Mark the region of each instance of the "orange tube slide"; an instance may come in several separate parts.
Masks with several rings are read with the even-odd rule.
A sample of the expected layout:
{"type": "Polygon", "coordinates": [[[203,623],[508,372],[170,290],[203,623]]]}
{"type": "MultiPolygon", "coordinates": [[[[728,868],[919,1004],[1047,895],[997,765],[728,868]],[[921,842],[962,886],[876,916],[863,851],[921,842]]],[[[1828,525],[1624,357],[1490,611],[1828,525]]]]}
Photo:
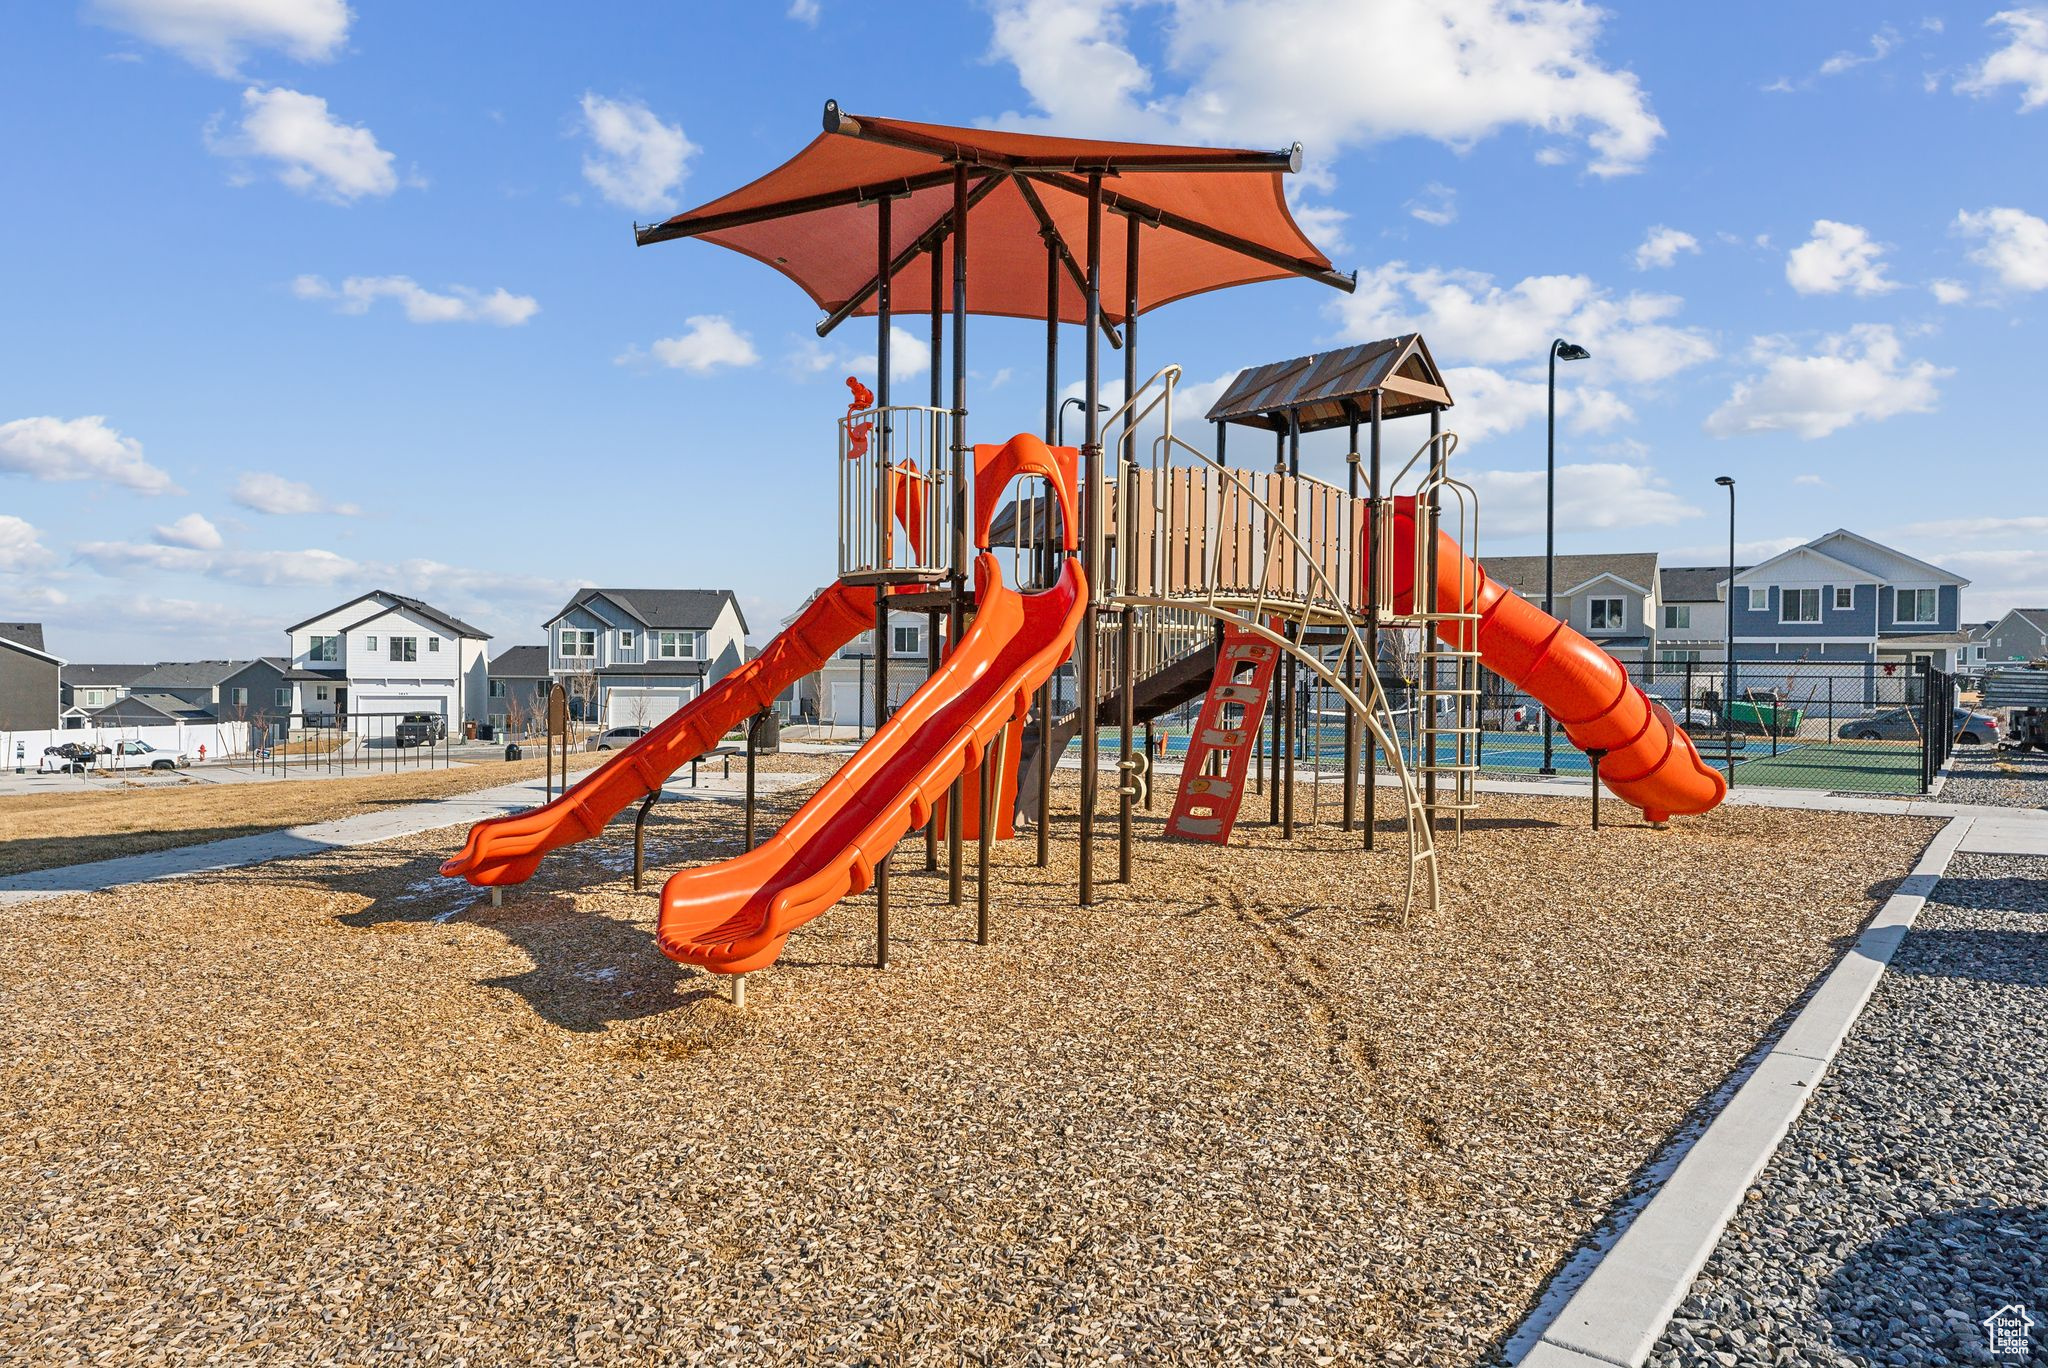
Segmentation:
{"type": "Polygon", "coordinates": [[[798,679],[817,670],[837,650],[874,624],[877,589],[836,583],[822,590],[792,623],[765,648],[545,806],[478,822],[461,851],[442,865],[440,873],[481,886],[513,885],[529,879],[546,852],[597,835],[624,807],[659,789],[668,777],[769,704],[798,679]]]}
{"type": "Polygon", "coordinates": [[[679,872],[668,880],[662,893],[657,938],[664,955],[724,973],[745,973],[773,962],[794,930],[873,882],[875,866],[911,828],[923,824],[953,781],[973,769],[1010,722],[1027,711],[1032,694],[1068,654],[1088,599],[1079,563],[1069,558],[1057,585],[1027,597],[1002,584],[996,560],[985,552],[976,561],[977,606],[972,625],[940,667],[778,831],[755,850],[723,863],[679,872]]]}
{"type": "MultiPolygon", "coordinates": [[[[1589,639],[1514,592],[1494,582],[1447,535],[1439,531],[1437,560],[1438,608],[1476,613],[1477,623],[1442,623],[1438,634],[1451,644],[1463,648],[1463,633],[1476,628],[1475,645],[1483,665],[1544,705],[1576,748],[1605,750],[1599,774],[1609,790],[1659,823],[1676,814],[1699,814],[1718,806],[1726,794],[1726,777],[1707,765],[1666,708],[1633,684],[1620,664],[1589,639]]],[[[1395,604],[1397,611],[1412,611],[1416,529],[1414,500],[1395,500],[1395,604]]]]}

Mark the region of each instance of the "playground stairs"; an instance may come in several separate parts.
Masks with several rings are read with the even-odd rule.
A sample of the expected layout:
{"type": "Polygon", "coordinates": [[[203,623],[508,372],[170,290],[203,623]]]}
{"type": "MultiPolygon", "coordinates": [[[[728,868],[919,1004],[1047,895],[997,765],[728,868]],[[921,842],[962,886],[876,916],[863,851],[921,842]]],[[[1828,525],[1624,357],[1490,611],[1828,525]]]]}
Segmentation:
{"type": "Polygon", "coordinates": [[[1279,649],[1271,643],[1237,627],[1228,627],[1184,762],[1177,797],[1165,829],[1168,836],[1217,844],[1226,844],[1242,801],[1246,774],[1269,700],[1279,649]]]}
{"type": "MultiPolygon", "coordinates": [[[[1204,696],[1219,658],[1213,642],[1175,660],[1137,682],[1133,691],[1133,717],[1139,723],[1151,720],[1204,696]]],[[[1024,729],[1017,787],[1019,815],[1035,819],[1038,769],[1046,752],[1040,744],[1039,728],[1035,720],[1024,729]]],[[[1081,729],[1081,713],[1079,708],[1053,720],[1051,753],[1056,763],[1081,729]]],[[[1112,729],[1120,723],[1122,712],[1121,689],[1105,690],[1097,702],[1097,726],[1112,729]]]]}

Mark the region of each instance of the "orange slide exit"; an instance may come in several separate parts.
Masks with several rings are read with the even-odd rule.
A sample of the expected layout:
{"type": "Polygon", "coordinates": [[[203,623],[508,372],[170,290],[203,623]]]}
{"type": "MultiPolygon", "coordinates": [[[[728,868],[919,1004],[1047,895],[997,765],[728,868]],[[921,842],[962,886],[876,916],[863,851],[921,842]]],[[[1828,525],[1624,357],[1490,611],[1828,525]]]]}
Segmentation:
{"type": "MultiPolygon", "coordinates": [[[[1667,709],[1632,683],[1619,663],[1589,639],[1519,595],[1494,582],[1445,533],[1439,532],[1437,561],[1438,607],[1477,614],[1478,621],[1442,623],[1438,634],[1456,648],[1476,649],[1484,666],[1541,703],[1580,751],[1605,750],[1599,773],[1608,789],[1658,823],[1675,814],[1701,814],[1720,804],[1727,791],[1726,777],[1707,765],[1667,709]],[[1477,628],[1473,646],[1467,648],[1462,634],[1477,628]]],[[[1412,610],[1416,531],[1414,499],[1395,500],[1394,590],[1396,611],[1412,610]]]]}
{"type": "Polygon", "coordinates": [[[977,604],[972,624],[943,664],[772,837],[752,851],[719,864],[678,872],[664,886],[658,925],[658,945],[669,957],[726,973],[746,973],[772,963],[794,930],[873,882],[875,865],[909,830],[924,823],[954,780],[973,770],[1071,650],[1088,597],[1079,562],[1069,557],[1055,586],[1026,596],[1003,584],[995,558],[984,551],[975,562],[977,604]]]}
{"type": "Polygon", "coordinates": [[[836,651],[874,624],[877,589],[836,583],[822,590],[788,627],[760,652],[545,806],[480,822],[472,829],[462,851],[444,863],[440,873],[481,886],[513,885],[529,879],[546,852],[597,835],[625,806],[657,790],[678,769],[718,744],[719,740],[769,704],[798,679],[817,670],[836,651]]]}

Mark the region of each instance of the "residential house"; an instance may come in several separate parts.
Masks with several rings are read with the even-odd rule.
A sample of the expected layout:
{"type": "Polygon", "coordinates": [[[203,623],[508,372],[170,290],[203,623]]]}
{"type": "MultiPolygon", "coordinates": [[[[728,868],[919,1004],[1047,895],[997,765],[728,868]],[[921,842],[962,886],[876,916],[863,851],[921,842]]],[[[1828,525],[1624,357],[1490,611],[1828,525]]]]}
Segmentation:
{"type": "Polygon", "coordinates": [[[1995,622],[1964,623],[1963,630],[1967,640],[1959,661],[1959,669],[1966,673],[1974,674],[1981,673],[1986,666],[1990,636],[1999,624],[1995,622]]]}
{"type": "Polygon", "coordinates": [[[1987,666],[2044,659],[2048,659],[2048,608],[2015,608],[1997,621],[1986,634],[1984,645],[1984,662],[1987,666]]]}
{"type": "Polygon", "coordinates": [[[293,688],[292,711],[322,725],[349,725],[348,718],[394,717],[411,712],[435,712],[446,718],[452,734],[466,721],[482,721],[488,714],[487,633],[416,598],[377,589],[287,628],[290,649],[284,681],[293,688]]]}
{"type": "Polygon", "coordinates": [[[0,622],[0,730],[15,731],[54,729],[59,725],[62,660],[46,651],[42,624],[25,622],[0,622]]]}
{"type": "MultiPolygon", "coordinates": [[[[875,726],[874,708],[876,653],[872,627],[842,646],[819,669],[798,684],[794,717],[831,725],[862,728],[875,726]]],[[[923,612],[894,612],[890,613],[887,682],[891,710],[901,705],[928,677],[930,617],[923,612]]]]}
{"type": "Polygon", "coordinates": [[[552,681],[548,667],[549,653],[546,645],[522,645],[509,647],[488,664],[488,719],[494,730],[502,731],[508,727],[518,730],[544,723],[546,694],[552,681]]]}
{"type": "MultiPolygon", "coordinates": [[[[1553,559],[1554,615],[1581,632],[1630,669],[1631,676],[1646,676],[1655,658],[1661,602],[1657,552],[1558,555],[1553,559]]],[[[1486,575],[1540,606],[1544,603],[1545,558],[1541,556],[1497,556],[1484,559],[1486,575]]]]}
{"type": "Polygon", "coordinates": [[[127,696],[134,681],[157,667],[146,664],[68,664],[63,667],[61,683],[61,725],[66,728],[79,728],[85,726],[91,714],[127,696]]]}
{"type": "Polygon", "coordinates": [[[1859,662],[1890,672],[1925,661],[1942,670],[1954,670],[1967,638],[1960,625],[1960,594],[1968,579],[1844,529],[1838,529],[1737,573],[1733,610],[1737,661],[1859,662]]]}
{"type": "Polygon", "coordinates": [[[545,624],[549,638],[548,675],[566,686],[573,714],[609,726],[650,726],[661,721],[744,662],[747,625],[734,593],[728,589],[632,589],[584,588],[545,624]]]}
{"type": "MultiPolygon", "coordinates": [[[[1688,660],[1713,659],[1725,657],[1727,624],[1726,593],[1729,570],[1726,565],[1705,567],[1662,567],[1659,572],[1659,613],[1655,636],[1658,662],[1678,664],[1688,660]]],[[[1738,566],[1737,573],[1749,567],[1738,566]]]]}

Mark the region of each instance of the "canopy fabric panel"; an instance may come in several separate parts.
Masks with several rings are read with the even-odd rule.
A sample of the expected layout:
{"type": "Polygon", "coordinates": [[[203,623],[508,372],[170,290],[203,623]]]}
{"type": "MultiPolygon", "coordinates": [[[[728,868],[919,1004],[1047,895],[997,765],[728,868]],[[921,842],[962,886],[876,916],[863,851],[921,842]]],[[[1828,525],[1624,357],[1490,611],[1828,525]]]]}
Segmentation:
{"type": "MultiPolygon", "coordinates": [[[[1289,153],[1097,141],[836,115],[828,106],[828,131],[758,180],[637,234],[642,243],[698,236],[759,260],[790,278],[824,311],[874,312],[879,198],[891,198],[892,309],[902,314],[933,306],[930,257],[912,250],[952,228],[955,164],[968,168],[969,312],[1039,319],[1045,314],[1048,230],[1076,264],[1062,266],[1058,306],[1063,322],[1086,320],[1078,264],[1086,259],[1088,174],[1102,173],[1105,205],[1100,307],[1116,323],[1125,317],[1125,215],[1142,222],[1139,313],[1200,292],[1302,274],[1349,286],[1293,220],[1280,185],[1289,153]]],[[[952,308],[950,253],[936,304],[952,308]]]]}

